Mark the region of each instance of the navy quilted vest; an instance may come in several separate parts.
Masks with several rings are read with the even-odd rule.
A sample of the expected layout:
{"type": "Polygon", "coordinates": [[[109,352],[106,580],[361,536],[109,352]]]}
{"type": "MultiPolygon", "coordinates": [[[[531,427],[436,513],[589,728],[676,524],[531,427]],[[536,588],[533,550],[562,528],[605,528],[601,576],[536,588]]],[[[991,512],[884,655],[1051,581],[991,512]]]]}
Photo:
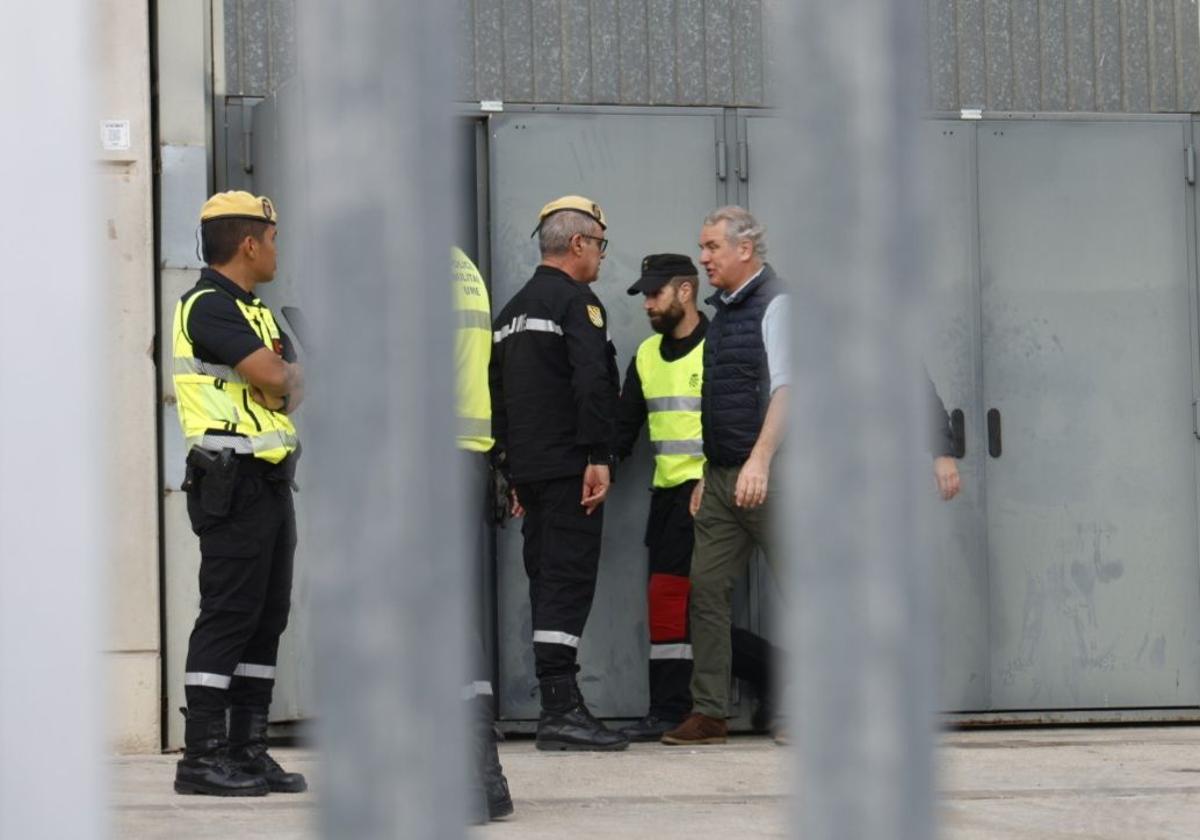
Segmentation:
{"type": "Polygon", "coordinates": [[[704,377],[702,391],[702,418],[705,456],[713,465],[729,467],[743,465],[759,436],[770,398],[769,370],[762,335],[762,320],[768,305],[783,289],[772,268],[765,263],[761,274],[730,303],[721,302],[720,292],[707,300],[717,310],[706,336],[704,355],[704,377]]]}

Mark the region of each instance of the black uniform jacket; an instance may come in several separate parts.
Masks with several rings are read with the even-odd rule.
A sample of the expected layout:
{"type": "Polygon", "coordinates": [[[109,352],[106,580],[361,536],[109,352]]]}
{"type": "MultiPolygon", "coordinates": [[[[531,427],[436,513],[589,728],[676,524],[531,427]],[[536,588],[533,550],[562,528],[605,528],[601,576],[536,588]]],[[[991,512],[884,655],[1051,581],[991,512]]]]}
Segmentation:
{"type": "Polygon", "coordinates": [[[542,264],[523,288],[503,308],[493,323],[493,349],[489,369],[496,457],[502,458],[513,482],[521,483],[581,475],[589,461],[603,462],[610,458],[619,382],[614,347],[609,337],[607,314],[592,290],[560,270],[542,264]]]}

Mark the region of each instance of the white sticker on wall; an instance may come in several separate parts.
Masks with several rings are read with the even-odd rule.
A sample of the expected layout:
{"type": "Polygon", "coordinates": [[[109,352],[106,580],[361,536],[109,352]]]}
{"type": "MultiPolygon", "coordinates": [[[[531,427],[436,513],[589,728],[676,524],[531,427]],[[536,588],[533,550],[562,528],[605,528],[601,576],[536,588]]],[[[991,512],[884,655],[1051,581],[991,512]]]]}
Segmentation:
{"type": "Polygon", "coordinates": [[[103,120],[100,125],[102,146],[105,151],[128,151],[131,146],[130,120],[103,120]]]}

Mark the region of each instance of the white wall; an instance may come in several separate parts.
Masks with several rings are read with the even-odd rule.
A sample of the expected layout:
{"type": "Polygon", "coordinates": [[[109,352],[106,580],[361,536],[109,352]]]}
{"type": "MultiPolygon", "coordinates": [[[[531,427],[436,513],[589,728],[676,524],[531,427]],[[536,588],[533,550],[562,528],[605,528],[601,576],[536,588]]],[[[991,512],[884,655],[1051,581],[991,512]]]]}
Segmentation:
{"type": "Polygon", "coordinates": [[[164,401],[159,407],[162,422],[164,597],[166,615],[164,649],[167,682],[166,745],[173,748],[182,744],[183,719],[175,709],[184,704],[182,681],[188,636],[198,610],[199,547],[188,522],[184,495],[178,491],[184,469],[184,445],[177,419],[171,375],[171,321],[176,300],[197,281],[202,264],[195,250],[199,211],[211,190],[212,3],[206,1],[181,3],[167,0],[157,3],[159,152],[161,156],[160,197],[160,361],[164,401]]]}
{"type": "Polygon", "coordinates": [[[160,666],[156,400],[155,330],[149,28],[148,4],[131,0],[101,0],[95,19],[97,120],[129,121],[129,149],[104,150],[97,125],[96,143],[103,226],[101,259],[105,274],[102,346],[96,349],[106,360],[104,389],[108,414],[96,441],[110,459],[111,493],[106,502],[110,518],[107,581],[109,625],[104,645],[108,685],[108,726],[112,747],[121,752],[157,751],[160,747],[160,666]]]}

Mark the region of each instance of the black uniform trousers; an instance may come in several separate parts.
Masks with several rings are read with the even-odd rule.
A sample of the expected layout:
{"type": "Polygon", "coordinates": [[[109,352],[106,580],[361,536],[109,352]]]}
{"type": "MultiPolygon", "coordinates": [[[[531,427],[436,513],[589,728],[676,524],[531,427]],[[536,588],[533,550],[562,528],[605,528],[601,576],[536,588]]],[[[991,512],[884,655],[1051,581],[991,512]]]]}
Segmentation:
{"type": "Polygon", "coordinates": [[[523,556],[529,582],[536,675],[538,679],[575,673],[578,645],[592,605],[597,577],[604,509],[602,504],[589,517],[581,505],[582,479],[581,475],[519,484],[517,490],[519,501],[526,511],[522,529],[524,539],[523,556]]]}
{"type": "Polygon", "coordinates": [[[689,576],[694,539],[693,522],[688,507],[695,480],[674,487],[655,489],[652,494],[645,541],[648,550],[649,578],[647,595],[650,656],[648,669],[650,696],[650,714],[669,720],[681,719],[691,710],[690,682],[693,662],[689,639],[687,605],[690,586],[689,576]]]}
{"type": "MultiPolygon", "coordinates": [[[[690,685],[693,667],[687,610],[690,587],[689,579],[694,542],[694,520],[689,511],[689,504],[696,481],[692,480],[671,488],[656,488],[652,494],[645,541],[648,550],[649,580],[647,598],[650,635],[650,655],[648,670],[650,701],[649,714],[668,720],[682,719],[692,708],[690,685]]],[[[777,653],[765,639],[743,628],[731,627],[732,675],[753,685],[761,701],[772,703],[771,677],[777,653]]]]}
{"type": "Polygon", "coordinates": [[[272,697],[279,640],[288,622],[296,541],[296,527],[290,479],[282,476],[276,465],[248,456],[238,456],[238,471],[229,514],[217,517],[202,509],[200,495],[204,477],[200,471],[188,493],[188,510],[193,530],[199,536],[201,555],[199,578],[200,612],[190,637],[186,665],[185,686],[189,715],[223,715],[227,705],[269,706],[272,697]]]}

